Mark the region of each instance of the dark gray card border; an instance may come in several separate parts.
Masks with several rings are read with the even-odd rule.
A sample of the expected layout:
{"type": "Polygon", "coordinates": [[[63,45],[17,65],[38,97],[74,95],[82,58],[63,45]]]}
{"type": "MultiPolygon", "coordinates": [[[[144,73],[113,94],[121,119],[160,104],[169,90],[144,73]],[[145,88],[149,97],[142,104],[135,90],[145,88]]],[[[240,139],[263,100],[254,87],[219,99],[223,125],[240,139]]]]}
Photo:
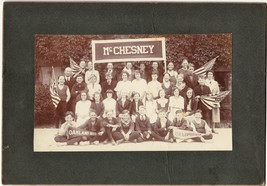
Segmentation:
{"type": "Polygon", "coordinates": [[[263,184],[265,177],[265,96],[266,26],[266,4],[229,4],[157,3],[98,3],[27,3],[9,2],[4,4],[4,32],[3,95],[3,172],[2,182],[6,184],[263,184]],[[34,63],[34,34],[208,34],[211,33],[233,33],[233,152],[107,152],[91,153],[85,152],[69,153],[33,153],[34,63]]]}

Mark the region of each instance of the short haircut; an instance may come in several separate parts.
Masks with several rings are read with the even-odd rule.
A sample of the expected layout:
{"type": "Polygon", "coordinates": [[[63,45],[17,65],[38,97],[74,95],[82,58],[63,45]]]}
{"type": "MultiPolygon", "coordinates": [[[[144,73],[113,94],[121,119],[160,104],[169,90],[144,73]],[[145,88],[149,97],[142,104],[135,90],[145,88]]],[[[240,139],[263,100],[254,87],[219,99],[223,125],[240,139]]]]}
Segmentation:
{"type": "Polygon", "coordinates": [[[199,75],[198,78],[199,79],[205,79],[205,75],[201,74],[203,75],[199,75]]]}
{"type": "Polygon", "coordinates": [[[96,110],[95,109],[91,109],[89,110],[90,114],[93,113],[97,114],[96,113],[96,110]]]}
{"type": "Polygon", "coordinates": [[[174,113],[176,114],[180,113],[184,113],[185,112],[181,109],[179,109],[174,113]]]}
{"type": "Polygon", "coordinates": [[[152,70],[151,76],[152,75],[158,75],[158,71],[156,70],[152,70]]]}
{"type": "Polygon", "coordinates": [[[198,109],[195,111],[195,114],[199,113],[202,114],[202,110],[198,109]]]}
{"type": "Polygon", "coordinates": [[[207,72],[206,70],[206,77],[208,74],[209,73],[211,72],[214,76],[214,72],[212,70],[208,70],[207,72]]]}
{"type": "Polygon", "coordinates": [[[158,113],[162,113],[162,112],[166,113],[166,110],[162,109],[161,108],[158,112],[158,113]]]}
{"type": "Polygon", "coordinates": [[[110,112],[114,113],[114,110],[113,109],[109,109],[105,111],[106,114],[110,112]]]}
{"type": "Polygon", "coordinates": [[[141,74],[140,70],[135,70],[135,74],[141,74]]]}
{"type": "Polygon", "coordinates": [[[144,109],[146,109],[145,106],[141,105],[139,106],[139,110],[142,109],[146,110],[144,109]]]}
{"type": "Polygon", "coordinates": [[[73,119],[75,115],[74,114],[72,111],[68,111],[65,113],[65,117],[66,117],[70,115],[73,119]]]}
{"type": "Polygon", "coordinates": [[[78,77],[82,77],[83,79],[83,75],[81,74],[79,74],[76,76],[76,80],[78,77]]]}
{"type": "Polygon", "coordinates": [[[109,89],[105,92],[108,93],[112,93],[113,95],[113,90],[109,89]]]}
{"type": "Polygon", "coordinates": [[[195,65],[193,63],[189,63],[188,66],[189,67],[193,67],[195,70],[195,65]]]}
{"type": "Polygon", "coordinates": [[[129,114],[129,111],[127,110],[123,110],[121,114],[129,114]]]}
{"type": "Polygon", "coordinates": [[[127,76],[128,77],[129,77],[129,73],[126,71],[122,71],[121,75],[126,74],[127,76]]]}

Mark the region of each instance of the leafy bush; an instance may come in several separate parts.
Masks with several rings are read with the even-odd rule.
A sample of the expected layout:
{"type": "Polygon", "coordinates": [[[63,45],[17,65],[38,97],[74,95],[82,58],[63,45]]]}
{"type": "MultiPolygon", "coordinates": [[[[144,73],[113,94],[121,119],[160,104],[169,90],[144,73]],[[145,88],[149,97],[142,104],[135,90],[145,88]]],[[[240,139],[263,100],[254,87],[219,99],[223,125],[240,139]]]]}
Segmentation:
{"type": "Polygon", "coordinates": [[[53,104],[50,96],[49,87],[48,85],[44,85],[40,83],[37,83],[35,86],[35,104],[34,113],[35,119],[34,117],[35,122],[35,126],[38,126],[46,124],[53,125],[55,121],[55,108],[53,104]]]}

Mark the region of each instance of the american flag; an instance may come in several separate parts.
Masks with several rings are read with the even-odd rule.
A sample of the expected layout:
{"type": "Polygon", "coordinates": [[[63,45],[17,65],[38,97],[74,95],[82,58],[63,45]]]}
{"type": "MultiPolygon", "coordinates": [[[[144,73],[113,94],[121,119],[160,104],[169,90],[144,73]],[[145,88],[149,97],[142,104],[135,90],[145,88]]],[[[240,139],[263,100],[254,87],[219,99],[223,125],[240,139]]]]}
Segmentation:
{"type": "Polygon", "coordinates": [[[69,56],[70,60],[70,68],[71,68],[74,75],[73,76],[75,77],[82,72],[82,70],[80,66],[70,57],[69,56]]]}
{"type": "Polygon", "coordinates": [[[203,66],[193,72],[197,75],[204,75],[206,72],[207,71],[212,69],[214,64],[216,60],[219,56],[217,56],[217,57],[204,64],[203,66]]]}
{"type": "Polygon", "coordinates": [[[50,88],[50,93],[53,105],[56,107],[54,108],[57,108],[59,101],[60,103],[60,98],[57,91],[57,81],[55,75],[54,68],[52,65],[52,74],[50,88]]]}
{"type": "Polygon", "coordinates": [[[210,109],[210,110],[218,105],[218,103],[220,103],[231,91],[229,90],[227,91],[223,91],[216,95],[208,96],[209,95],[204,95],[200,97],[200,99],[205,106],[209,109],[210,109]]]}

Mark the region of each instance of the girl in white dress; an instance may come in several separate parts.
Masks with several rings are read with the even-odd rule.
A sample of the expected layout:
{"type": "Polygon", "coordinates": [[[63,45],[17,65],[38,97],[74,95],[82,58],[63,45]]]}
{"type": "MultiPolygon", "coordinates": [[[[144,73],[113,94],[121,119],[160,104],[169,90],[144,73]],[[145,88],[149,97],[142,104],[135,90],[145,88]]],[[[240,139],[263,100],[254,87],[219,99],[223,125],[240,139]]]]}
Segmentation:
{"type": "Polygon", "coordinates": [[[173,120],[175,117],[175,112],[178,110],[184,110],[184,99],[183,97],[179,95],[179,89],[177,88],[175,88],[173,93],[174,95],[169,98],[169,117],[168,115],[169,120],[173,121],[173,120]]]}
{"type": "Polygon", "coordinates": [[[117,84],[117,85],[114,90],[116,91],[118,99],[122,96],[120,95],[122,91],[127,93],[127,95],[130,99],[132,92],[132,82],[128,80],[129,76],[128,72],[124,71],[122,73],[122,81],[119,81],[117,84]]]}
{"type": "Polygon", "coordinates": [[[155,100],[154,101],[153,96],[151,92],[149,92],[146,94],[146,98],[144,104],[146,108],[146,115],[149,117],[150,121],[151,124],[155,123],[157,119],[157,104],[155,100]]]}
{"type": "Polygon", "coordinates": [[[90,100],[93,100],[94,95],[96,92],[101,93],[102,89],[100,84],[98,83],[97,82],[97,77],[93,74],[92,74],[89,80],[89,84],[88,82],[87,87],[89,91],[88,90],[88,95],[90,100]]]}
{"type": "Polygon", "coordinates": [[[75,110],[76,118],[77,118],[76,123],[76,127],[78,127],[84,123],[85,121],[89,119],[89,115],[91,104],[91,100],[90,102],[87,98],[87,96],[86,92],[81,92],[81,100],[77,102],[75,110]]]}
{"type": "Polygon", "coordinates": [[[112,117],[116,118],[116,100],[112,98],[113,92],[112,90],[107,90],[106,93],[107,94],[107,98],[103,100],[104,108],[105,108],[103,116],[104,119],[106,117],[106,113],[107,111],[111,111],[111,110],[113,111],[112,116],[112,117]]]}

